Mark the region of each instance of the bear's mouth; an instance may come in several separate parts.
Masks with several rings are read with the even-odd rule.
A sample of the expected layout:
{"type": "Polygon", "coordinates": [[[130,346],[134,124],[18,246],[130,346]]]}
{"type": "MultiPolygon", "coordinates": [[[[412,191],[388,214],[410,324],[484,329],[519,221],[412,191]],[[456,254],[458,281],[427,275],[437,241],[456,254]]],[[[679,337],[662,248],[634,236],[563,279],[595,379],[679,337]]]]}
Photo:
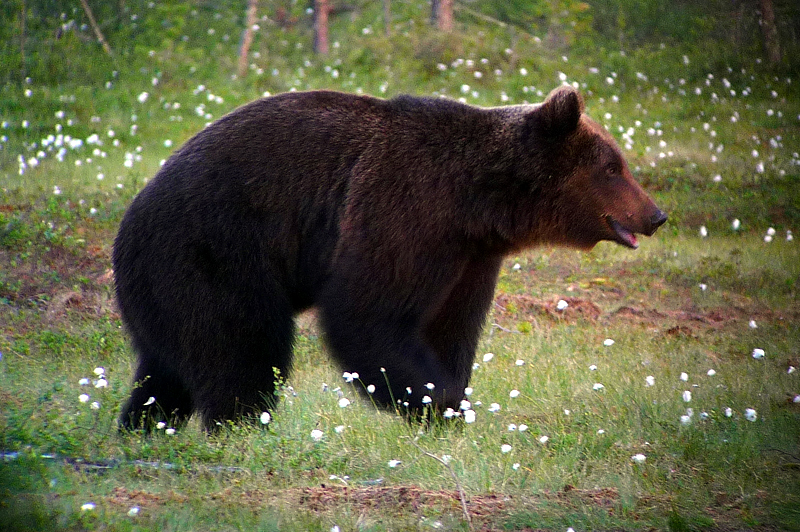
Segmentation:
{"type": "Polygon", "coordinates": [[[638,249],[638,241],[633,231],[626,228],[613,218],[608,215],[607,221],[614,234],[614,238],[612,240],[626,247],[633,249],[638,249]]]}

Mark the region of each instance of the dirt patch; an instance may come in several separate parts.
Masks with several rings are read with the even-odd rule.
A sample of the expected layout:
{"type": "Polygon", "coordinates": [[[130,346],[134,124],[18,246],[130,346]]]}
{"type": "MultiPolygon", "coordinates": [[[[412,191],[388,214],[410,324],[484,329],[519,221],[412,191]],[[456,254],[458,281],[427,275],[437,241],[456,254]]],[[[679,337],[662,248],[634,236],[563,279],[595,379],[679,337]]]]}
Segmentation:
{"type": "MultiPolygon", "coordinates": [[[[417,514],[431,509],[453,515],[462,515],[461,501],[457,490],[427,490],[412,486],[358,487],[321,485],[317,487],[291,488],[278,490],[260,489],[244,490],[229,488],[219,492],[203,496],[205,502],[223,504],[233,501],[257,510],[269,505],[285,506],[313,513],[328,512],[338,506],[345,506],[357,513],[378,513],[385,515],[417,514]]],[[[569,491],[552,494],[539,494],[524,498],[495,493],[468,496],[467,505],[471,519],[484,522],[503,517],[511,510],[527,507],[546,499],[574,505],[591,504],[609,508],[617,504],[619,497],[615,489],[580,490],[570,487],[569,491]]],[[[108,503],[126,511],[136,505],[142,510],[155,509],[175,503],[185,504],[189,497],[173,492],[155,493],[118,487],[106,499],[108,503]]]]}
{"type": "Polygon", "coordinates": [[[187,502],[190,498],[172,491],[164,493],[153,493],[140,490],[129,490],[123,487],[118,487],[113,489],[113,493],[105,499],[112,505],[117,506],[127,510],[135,506],[141,509],[150,509],[160,507],[170,503],[177,503],[182,504],[187,502]]]}
{"type": "Polygon", "coordinates": [[[100,316],[103,315],[114,315],[116,312],[113,300],[99,291],[93,290],[85,291],[66,291],[55,294],[51,299],[47,306],[47,310],[45,316],[45,321],[52,322],[62,317],[71,312],[76,313],[100,316]]]}
{"type": "MultiPolygon", "coordinates": [[[[426,490],[411,486],[405,486],[354,488],[344,486],[328,487],[319,487],[301,488],[291,497],[297,502],[297,506],[315,512],[322,511],[334,505],[346,504],[350,506],[356,506],[361,511],[369,510],[390,511],[411,511],[416,513],[425,508],[432,508],[455,513],[461,513],[461,502],[457,491],[437,490],[426,490]]],[[[505,513],[512,498],[498,494],[486,494],[469,497],[467,503],[471,517],[486,517],[505,513]]]]}
{"type": "Polygon", "coordinates": [[[298,333],[310,337],[317,337],[322,334],[322,330],[319,324],[318,312],[313,309],[304,312],[295,317],[295,321],[298,333]]]}
{"type": "Polygon", "coordinates": [[[600,321],[611,324],[620,322],[640,325],[663,331],[668,336],[696,337],[700,331],[712,329],[720,329],[728,326],[743,327],[751,320],[767,323],[796,323],[800,316],[800,310],[775,311],[760,307],[731,306],[714,309],[673,309],[667,310],[626,305],[605,313],[596,303],[586,299],[574,297],[541,299],[525,295],[500,294],[495,300],[494,319],[498,324],[512,330],[516,327],[512,324],[522,321],[534,322],[542,319],[555,323],[573,323],[581,321],[595,322],[600,321]]]}
{"type": "Polygon", "coordinates": [[[22,400],[17,396],[10,393],[4,391],[0,391],[0,410],[5,410],[7,407],[12,406],[18,408],[22,406],[22,400]]]}
{"type": "MultiPolygon", "coordinates": [[[[202,496],[209,504],[235,501],[239,504],[244,504],[256,510],[271,504],[284,505],[314,513],[326,512],[337,506],[345,505],[359,512],[380,512],[385,514],[414,513],[431,508],[450,513],[461,514],[461,502],[457,491],[438,490],[426,490],[411,486],[377,487],[321,486],[317,487],[293,488],[278,490],[240,490],[229,488],[220,492],[202,496]]],[[[152,493],[141,490],[130,490],[118,486],[106,500],[110,504],[126,510],[137,505],[141,510],[158,508],[174,503],[185,504],[189,498],[176,492],[152,493]]],[[[512,497],[497,494],[487,494],[470,497],[468,503],[470,515],[474,518],[497,516],[505,512],[512,497]]]]}
{"type": "MultiPolygon", "coordinates": [[[[426,514],[431,510],[457,517],[462,516],[461,502],[457,490],[427,490],[412,486],[387,486],[359,487],[322,485],[314,487],[275,489],[244,489],[233,487],[200,497],[206,505],[230,505],[245,506],[256,512],[269,508],[282,508],[289,511],[317,514],[334,511],[339,507],[347,507],[348,511],[358,515],[377,515],[387,518],[426,514]]],[[[514,496],[498,493],[479,494],[468,496],[467,505],[474,531],[512,530],[505,527],[499,528],[513,512],[534,511],[544,503],[575,509],[590,506],[602,509],[612,517],[620,507],[620,494],[615,488],[580,489],[568,485],[558,492],[540,492],[526,496],[514,496]]],[[[162,511],[167,507],[176,504],[184,505],[190,502],[190,497],[173,491],[154,493],[117,487],[105,500],[123,513],[136,505],[141,512],[162,511]]],[[[714,519],[715,525],[707,529],[711,532],[730,532],[745,530],[741,525],[742,517],[736,506],[727,499],[722,499],[706,510],[714,519]]],[[[644,497],[636,506],[668,508],[667,499],[644,497]]],[[[776,529],[767,524],[749,530],[772,532],[776,529]]],[[[535,532],[529,528],[520,528],[516,532],[535,532]]]]}
{"type": "Polygon", "coordinates": [[[556,494],[557,499],[588,504],[605,508],[609,508],[614,506],[618,503],[620,498],[618,490],[614,488],[578,489],[570,485],[566,485],[563,490],[556,494]]]}
{"type": "Polygon", "coordinates": [[[80,285],[90,289],[97,289],[111,282],[109,274],[110,259],[107,252],[101,247],[91,246],[81,250],[70,250],[57,246],[25,257],[15,256],[8,251],[0,250],[0,264],[3,264],[3,277],[0,286],[0,296],[13,303],[33,300],[37,301],[51,299],[57,294],[64,291],[65,286],[73,286],[80,285]]]}
{"type": "Polygon", "coordinates": [[[581,320],[596,321],[602,314],[601,308],[593,302],[575,297],[544,299],[539,299],[525,295],[516,295],[500,294],[495,300],[495,316],[499,318],[511,318],[518,320],[532,321],[543,318],[555,321],[572,323],[581,320]],[[559,304],[563,300],[568,304],[565,308],[559,310],[559,304]]]}

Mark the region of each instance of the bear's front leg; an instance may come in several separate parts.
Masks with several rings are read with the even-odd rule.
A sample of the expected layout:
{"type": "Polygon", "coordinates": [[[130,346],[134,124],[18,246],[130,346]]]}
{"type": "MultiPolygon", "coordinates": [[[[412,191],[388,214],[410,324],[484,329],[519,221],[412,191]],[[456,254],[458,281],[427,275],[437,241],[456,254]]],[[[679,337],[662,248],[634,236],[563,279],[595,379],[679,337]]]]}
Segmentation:
{"type": "MultiPolygon", "coordinates": [[[[357,288],[346,283],[338,283],[338,286],[329,286],[320,303],[321,321],[334,356],[344,371],[357,373],[364,387],[372,385],[376,388],[371,397],[378,403],[416,416],[425,407],[442,411],[448,407],[457,409],[464,392],[464,380],[442,361],[439,355],[428,341],[424,332],[424,316],[419,306],[409,304],[390,290],[370,298],[371,290],[363,287],[357,288]]],[[[421,298],[425,299],[435,294],[427,294],[421,298]]]]}
{"type": "Polygon", "coordinates": [[[438,356],[441,363],[455,379],[458,386],[457,393],[450,399],[461,400],[465,386],[469,384],[477,346],[493,301],[496,283],[503,256],[497,255],[483,254],[470,261],[436,314],[427,323],[425,329],[425,338],[438,356]]]}

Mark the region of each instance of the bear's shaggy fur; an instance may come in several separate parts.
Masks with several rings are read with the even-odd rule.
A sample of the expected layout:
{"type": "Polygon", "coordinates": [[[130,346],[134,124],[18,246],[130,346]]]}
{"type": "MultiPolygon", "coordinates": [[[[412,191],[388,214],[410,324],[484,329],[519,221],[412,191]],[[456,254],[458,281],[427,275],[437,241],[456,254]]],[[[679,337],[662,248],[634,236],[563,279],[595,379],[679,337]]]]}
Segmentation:
{"type": "Polygon", "coordinates": [[[437,409],[457,408],[470,378],[476,346],[490,306],[501,261],[511,252],[543,243],[589,249],[602,239],[636,248],[636,233],[651,234],[667,219],[633,179],[612,136],[583,114],[583,100],[572,87],[554,89],[543,104],[480,108],[442,99],[403,96],[388,100],[324,91],[288,93],[252,102],[211,124],[180,148],[134,200],[121,223],[113,254],[118,305],[138,356],[133,392],[120,417],[121,426],[131,428],[168,419],[180,423],[198,410],[206,427],[274,406],[275,368],[285,377],[291,368],[295,313],[317,307],[330,349],[343,370],[359,373],[362,383],[376,386],[373,398],[386,405],[407,402],[411,412],[420,410],[427,394],[437,409]]]}

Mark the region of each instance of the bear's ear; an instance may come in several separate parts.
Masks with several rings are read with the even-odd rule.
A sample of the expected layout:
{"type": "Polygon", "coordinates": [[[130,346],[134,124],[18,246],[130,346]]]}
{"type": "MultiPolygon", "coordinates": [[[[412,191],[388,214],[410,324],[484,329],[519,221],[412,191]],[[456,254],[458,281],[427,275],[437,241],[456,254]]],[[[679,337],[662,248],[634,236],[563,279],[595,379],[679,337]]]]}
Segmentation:
{"type": "Polygon", "coordinates": [[[579,92],[571,86],[565,85],[552,90],[543,103],[530,112],[525,118],[524,135],[527,139],[531,134],[541,138],[548,138],[554,140],[561,139],[576,129],[584,109],[584,102],[579,92]]]}

